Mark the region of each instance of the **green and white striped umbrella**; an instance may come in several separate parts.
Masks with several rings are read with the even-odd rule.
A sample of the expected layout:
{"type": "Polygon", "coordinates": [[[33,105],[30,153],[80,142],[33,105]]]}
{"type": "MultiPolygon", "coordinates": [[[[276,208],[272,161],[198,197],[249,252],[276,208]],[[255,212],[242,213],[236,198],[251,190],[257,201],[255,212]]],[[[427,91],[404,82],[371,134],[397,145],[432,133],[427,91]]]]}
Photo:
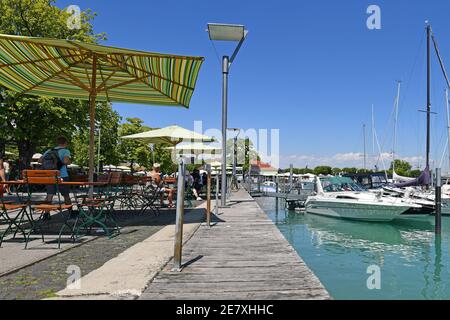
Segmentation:
{"type": "Polygon", "coordinates": [[[89,100],[90,96],[94,93],[97,101],[112,101],[188,107],[192,96],[199,71],[203,58],[182,56],[136,51],[67,40],[25,37],[0,34],[0,84],[17,92],[40,96],[89,100]]]}
{"type": "Polygon", "coordinates": [[[203,57],[182,56],[138,51],[105,46],[68,40],[16,36],[0,34],[0,85],[20,93],[41,96],[90,100],[90,179],[93,179],[94,157],[94,131],[95,105],[96,101],[110,101],[159,105],[188,107],[194,90],[200,68],[203,61],[203,57]]]}

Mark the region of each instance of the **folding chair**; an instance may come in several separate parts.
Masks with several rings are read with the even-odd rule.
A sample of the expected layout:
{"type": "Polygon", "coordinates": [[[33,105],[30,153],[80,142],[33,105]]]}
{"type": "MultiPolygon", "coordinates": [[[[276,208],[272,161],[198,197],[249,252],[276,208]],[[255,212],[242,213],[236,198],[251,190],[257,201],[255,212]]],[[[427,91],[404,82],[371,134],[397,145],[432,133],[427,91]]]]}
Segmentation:
{"type": "Polygon", "coordinates": [[[140,213],[143,214],[148,208],[152,211],[154,215],[158,216],[160,213],[158,206],[156,205],[156,201],[160,198],[161,194],[161,187],[155,183],[154,184],[152,179],[148,179],[147,184],[144,189],[141,195],[140,194],[141,206],[140,213]]]}
{"type": "Polygon", "coordinates": [[[26,234],[21,224],[26,213],[27,205],[20,203],[15,203],[11,201],[5,201],[2,197],[0,200],[0,224],[8,224],[7,228],[3,231],[0,231],[0,247],[1,247],[5,237],[9,233],[14,233],[13,238],[14,240],[18,231],[23,235],[25,242],[26,240],[26,234]]]}
{"type": "Polygon", "coordinates": [[[79,202],[80,197],[76,196],[77,202],[77,206],[79,210],[82,221],[75,231],[75,237],[79,237],[80,230],[84,228],[91,231],[94,226],[98,226],[102,228],[106,235],[111,238],[113,236],[120,233],[120,228],[114,217],[115,212],[114,208],[116,201],[117,192],[121,182],[121,173],[117,172],[111,172],[108,176],[108,184],[95,196],[91,198],[85,197],[81,197],[82,200],[79,202]],[[112,227],[108,227],[108,225],[112,225],[112,227]]]}
{"type": "Polygon", "coordinates": [[[36,231],[39,231],[43,242],[45,242],[44,231],[43,225],[50,223],[45,217],[53,212],[59,213],[63,218],[63,223],[59,231],[58,238],[58,249],[61,245],[61,239],[63,232],[67,227],[71,232],[70,237],[75,243],[74,230],[78,220],[78,214],[73,225],[70,225],[69,220],[71,219],[69,211],[74,206],[71,204],[66,204],[61,200],[60,189],[60,185],[62,181],[59,170],[24,170],[23,173],[24,178],[29,194],[29,205],[31,209],[31,217],[34,211],[39,214],[39,218],[33,221],[32,226],[26,238],[25,250],[27,248],[31,234],[36,231]],[[33,204],[31,200],[32,198],[32,190],[34,185],[47,185],[45,186],[53,185],[57,196],[57,203],[51,203],[33,204]]]}

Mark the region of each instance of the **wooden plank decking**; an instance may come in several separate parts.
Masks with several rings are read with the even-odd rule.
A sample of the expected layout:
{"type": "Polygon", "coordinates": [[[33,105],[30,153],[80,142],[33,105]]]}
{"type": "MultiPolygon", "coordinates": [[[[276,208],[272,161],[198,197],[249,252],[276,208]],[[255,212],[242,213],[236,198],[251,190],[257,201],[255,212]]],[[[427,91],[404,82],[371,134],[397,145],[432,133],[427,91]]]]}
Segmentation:
{"type": "Polygon", "coordinates": [[[269,300],[274,299],[330,299],[329,295],[318,279],[306,265],[290,245],[270,219],[250,197],[247,192],[242,190],[233,196],[240,201],[233,204],[231,208],[221,209],[219,217],[220,221],[210,229],[202,225],[190,240],[185,244],[183,256],[183,263],[187,263],[182,272],[171,272],[172,261],[152,280],[140,299],[157,299],[230,300],[253,299],[269,300]]]}

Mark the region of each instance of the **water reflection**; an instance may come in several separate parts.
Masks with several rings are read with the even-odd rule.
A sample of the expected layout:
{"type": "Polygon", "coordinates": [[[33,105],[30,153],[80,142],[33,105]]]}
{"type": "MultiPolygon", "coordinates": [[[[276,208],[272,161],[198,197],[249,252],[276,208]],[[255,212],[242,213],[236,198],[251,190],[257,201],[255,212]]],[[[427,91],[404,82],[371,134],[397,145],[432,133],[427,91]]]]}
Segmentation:
{"type": "Polygon", "coordinates": [[[450,218],[443,218],[441,237],[434,236],[434,218],[429,216],[403,217],[391,223],[374,223],[350,221],[294,212],[285,212],[281,203],[277,212],[275,209],[275,200],[257,200],[274,221],[287,239],[325,285],[335,299],[450,299],[450,255],[450,218]],[[382,274],[382,290],[368,290],[365,284],[368,276],[366,272],[367,267],[374,264],[380,266],[382,274]]]}

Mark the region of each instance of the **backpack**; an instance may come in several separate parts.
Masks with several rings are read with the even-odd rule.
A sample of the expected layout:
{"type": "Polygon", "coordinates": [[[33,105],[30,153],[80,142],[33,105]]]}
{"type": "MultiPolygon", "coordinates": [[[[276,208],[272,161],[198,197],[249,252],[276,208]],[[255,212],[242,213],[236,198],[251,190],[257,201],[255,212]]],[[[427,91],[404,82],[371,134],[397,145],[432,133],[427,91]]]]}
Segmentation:
{"type": "Polygon", "coordinates": [[[54,149],[49,150],[44,156],[42,160],[42,169],[45,170],[60,170],[63,166],[64,165],[60,159],[58,149],[54,148],[54,149]]]}

